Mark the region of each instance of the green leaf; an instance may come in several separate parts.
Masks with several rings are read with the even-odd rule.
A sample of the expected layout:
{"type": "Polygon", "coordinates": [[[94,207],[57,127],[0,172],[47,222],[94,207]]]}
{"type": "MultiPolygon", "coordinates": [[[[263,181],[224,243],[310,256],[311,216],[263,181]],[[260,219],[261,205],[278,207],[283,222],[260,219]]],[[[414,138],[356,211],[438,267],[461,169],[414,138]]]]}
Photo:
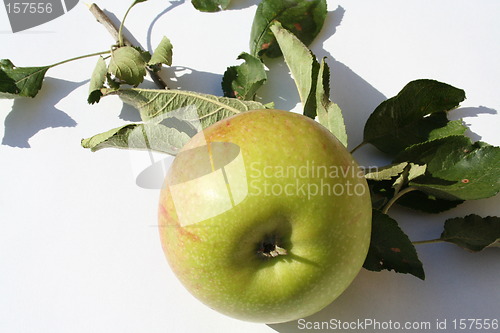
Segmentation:
{"type": "Polygon", "coordinates": [[[102,95],[101,88],[103,88],[106,81],[107,71],[107,66],[105,61],[103,57],[99,57],[99,58],[92,74],[89,86],[89,95],[87,100],[89,104],[93,104],[99,102],[102,95]]]}
{"type": "Polygon", "coordinates": [[[415,210],[427,213],[435,214],[443,212],[452,209],[456,207],[464,202],[463,200],[450,200],[439,198],[431,194],[426,193],[418,191],[412,191],[399,198],[396,203],[401,206],[409,208],[415,210]]]}
{"type": "Polygon", "coordinates": [[[450,136],[457,136],[464,135],[467,129],[461,120],[448,121],[445,112],[440,112],[430,115],[428,119],[434,118],[441,117],[443,125],[442,127],[434,126],[429,132],[428,136],[429,140],[433,140],[450,136]]]}
{"type": "Polygon", "coordinates": [[[10,94],[15,95],[19,91],[14,80],[10,77],[2,70],[0,70],[0,98],[4,93],[9,94],[5,96],[7,97],[10,94]]]}
{"type": "Polygon", "coordinates": [[[130,124],[116,128],[100,134],[95,135],[89,138],[82,140],[81,145],[85,148],[91,149],[92,152],[105,148],[135,149],[142,150],[150,150],[157,151],[173,155],[177,154],[186,142],[190,139],[189,135],[174,128],[166,126],[161,123],[145,123],[143,124],[130,124]]]}
{"type": "Polygon", "coordinates": [[[283,52],[284,59],[290,70],[298,90],[301,102],[304,108],[303,114],[313,119],[316,117],[316,87],[318,79],[318,74],[320,69],[320,65],[310,50],[293,34],[277,22],[273,24],[270,28],[283,52]]]}
{"type": "Polygon", "coordinates": [[[108,70],[112,74],[125,83],[135,86],[139,85],[143,80],[146,73],[146,62],[142,53],[135,48],[130,46],[125,46],[113,50],[111,54],[111,59],[108,70]]]}
{"type": "Polygon", "coordinates": [[[138,51],[141,56],[143,60],[146,65],[149,64],[150,61],[152,57],[151,53],[148,51],[143,49],[139,46],[132,46],[134,49],[138,51]]]}
{"type": "Polygon", "coordinates": [[[149,61],[148,65],[152,66],[160,64],[164,64],[170,66],[172,65],[173,47],[170,41],[167,37],[164,36],[155,50],[150,60],[149,61]]]}
{"type": "Polygon", "coordinates": [[[327,13],[327,5],[326,0],[284,0],[280,1],[272,0],[262,0],[257,9],[252,26],[250,42],[250,49],[252,55],[260,57],[265,54],[269,57],[278,57],[282,54],[274,36],[270,29],[273,22],[278,21],[288,30],[298,37],[305,45],[309,45],[319,33],[324,23],[327,13]]]}
{"type": "Polygon", "coordinates": [[[441,240],[455,244],[468,250],[474,252],[480,251],[487,247],[493,246],[498,247],[500,240],[500,218],[491,216],[483,218],[475,214],[471,214],[463,218],[454,218],[446,220],[443,233],[441,235],[441,240]]]}
{"type": "Polygon", "coordinates": [[[52,66],[32,67],[17,67],[8,59],[2,59],[0,62],[0,98],[14,98],[18,96],[25,97],[35,97],[40,89],[41,89],[44,77],[47,71],[52,66]]]}
{"type": "Polygon", "coordinates": [[[473,143],[470,138],[463,136],[450,136],[417,144],[416,144],[407,148],[397,155],[394,161],[396,163],[405,161],[409,161],[420,164],[428,164],[434,160],[436,164],[436,169],[438,170],[443,169],[438,166],[442,160],[447,158],[450,153],[456,152],[458,153],[473,143]]]}
{"type": "Polygon", "coordinates": [[[377,210],[373,210],[371,244],[366,259],[363,265],[364,268],[372,271],[393,270],[398,273],[409,273],[423,280],[425,279],[425,275],[422,264],[413,245],[406,234],[400,229],[396,221],[387,215],[377,210]]]}
{"type": "Polygon", "coordinates": [[[222,83],[222,87],[225,97],[237,98],[244,100],[253,100],[257,90],[264,84],[267,79],[267,75],[265,70],[264,65],[260,59],[247,53],[241,53],[238,58],[245,61],[242,65],[236,66],[228,67],[223,77],[222,83]]]}
{"type": "MultiPolygon", "coordinates": [[[[396,202],[396,204],[404,207],[423,212],[435,214],[454,208],[464,202],[463,200],[449,200],[438,198],[434,195],[425,193],[420,191],[411,191],[400,197],[396,202]]],[[[380,209],[395,195],[395,182],[394,178],[387,180],[372,180],[368,179],[368,184],[372,194],[373,206],[380,209]]]]}
{"type": "Polygon", "coordinates": [[[203,129],[220,120],[242,112],[254,109],[263,109],[266,107],[260,103],[252,101],[244,101],[232,98],[220,97],[212,95],[180,90],[166,90],[144,89],[133,88],[135,89],[127,89],[111,90],[105,94],[112,95],[110,94],[118,95],[124,102],[133,106],[139,111],[143,121],[148,121],[154,118],[159,117],[171,112],[176,112],[183,109],[188,108],[194,112],[190,117],[197,118],[192,121],[199,121],[203,129]]]}
{"type": "Polygon", "coordinates": [[[198,10],[204,12],[218,12],[218,11],[227,9],[231,1],[232,0],[192,0],[192,5],[198,10]]]}
{"type": "MultiPolygon", "coordinates": [[[[109,72],[106,75],[106,82],[110,89],[115,90],[119,89],[121,85],[121,83],[115,80],[109,72]]],[[[104,96],[104,93],[103,94],[104,96]]]]}
{"type": "Polygon", "coordinates": [[[430,139],[447,135],[463,134],[465,128],[457,122],[449,125],[445,112],[456,108],[465,98],[465,91],[434,80],[417,80],[411,82],[404,87],[398,95],[381,103],[370,116],[365,125],[364,132],[364,142],[371,143],[384,152],[396,154],[410,146],[430,139]]]}
{"type": "Polygon", "coordinates": [[[316,91],[316,111],[319,123],[328,129],[332,133],[333,133],[342,144],[347,147],[347,134],[344,120],[341,109],[337,104],[332,102],[329,97],[330,87],[329,83],[330,79],[330,73],[328,65],[325,63],[325,59],[323,59],[320,65],[317,82],[316,91]]]}
{"type": "Polygon", "coordinates": [[[408,183],[408,182],[425,174],[427,167],[426,165],[420,165],[412,163],[409,163],[405,168],[401,174],[399,176],[394,182],[393,186],[398,192],[404,187],[409,184],[408,183]]]}
{"type": "Polygon", "coordinates": [[[375,169],[376,170],[371,170],[365,174],[365,178],[369,180],[374,180],[378,181],[383,180],[390,180],[394,177],[396,177],[400,175],[406,167],[409,164],[406,162],[401,162],[403,163],[393,164],[375,169]]]}
{"type": "Polygon", "coordinates": [[[408,173],[408,181],[410,181],[421,176],[425,174],[427,167],[426,165],[417,165],[419,164],[410,163],[410,167],[408,173]]]}
{"type": "Polygon", "coordinates": [[[313,119],[318,115],[318,121],[324,126],[342,142],[347,147],[347,135],[342,113],[339,107],[329,99],[330,85],[329,87],[330,73],[329,68],[323,59],[320,65],[310,50],[296,36],[286,29],[277,21],[270,28],[283,52],[284,59],[290,70],[296,85],[303,108],[303,114],[313,119]]]}
{"type": "MultiPolygon", "coordinates": [[[[365,176],[368,182],[375,203],[382,201],[374,207],[382,207],[398,192],[407,187],[412,180],[424,175],[427,169],[427,165],[420,165],[406,162],[402,162],[368,171],[365,176]],[[386,199],[380,200],[381,197],[386,199]]],[[[396,201],[396,204],[412,209],[429,213],[437,213],[445,211],[455,207],[462,203],[462,200],[448,200],[437,198],[435,196],[418,191],[412,191],[407,193],[396,201]]]]}
{"type": "Polygon", "coordinates": [[[451,136],[415,145],[407,149],[397,157],[396,161],[410,161],[422,164],[427,164],[427,175],[416,179],[409,185],[414,186],[427,193],[443,199],[454,200],[470,200],[486,198],[496,195],[500,190],[500,148],[488,145],[481,142],[471,143],[470,139],[462,136],[451,136]]]}

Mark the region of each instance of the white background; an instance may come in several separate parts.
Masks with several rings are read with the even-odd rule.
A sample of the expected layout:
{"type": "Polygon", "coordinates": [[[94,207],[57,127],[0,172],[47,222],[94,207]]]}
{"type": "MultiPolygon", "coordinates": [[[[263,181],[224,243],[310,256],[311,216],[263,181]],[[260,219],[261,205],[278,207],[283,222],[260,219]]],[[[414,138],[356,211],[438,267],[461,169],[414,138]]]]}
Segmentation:
{"type": "MultiPolygon", "coordinates": [[[[149,162],[147,154],[109,149],[93,153],[80,147],[81,139],[139,119],[135,111],[113,96],[91,106],[86,103],[89,78],[96,60],[92,58],[68,64],[49,70],[42,90],[35,99],[1,100],[0,153],[0,333],[44,332],[295,332],[300,331],[297,322],[269,325],[242,322],[220,315],[197,301],[180,285],[164,259],[156,227],[158,189],[143,189],[136,184],[136,176],[149,162]]],[[[357,1],[329,2],[329,13],[323,31],[311,47],[318,58],[326,56],[332,69],[332,97],[343,108],[352,147],[361,141],[363,125],[371,111],[383,100],[394,95],[409,81],[421,78],[436,79],[466,90],[467,98],[450,118],[463,118],[473,138],[500,146],[500,97],[499,90],[500,28],[498,23],[499,1],[357,1]]],[[[447,320],[447,332],[455,332],[450,321],[456,318],[499,318],[500,290],[498,285],[500,269],[499,253],[495,248],[473,255],[451,244],[418,245],[418,250],[426,272],[426,280],[391,272],[374,273],[363,270],[346,292],[331,305],[306,321],[373,319],[379,321],[426,321],[447,320]]],[[[231,10],[214,14],[197,12],[189,3],[152,0],[135,6],[126,25],[142,46],[151,50],[166,34],[174,44],[174,67],[162,72],[171,87],[221,95],[220,81],[226,66],[239,64],[236,58],[241,51],[248,51],[249,35],[257,0],[235,0],[231,10]]],[[[11,33],[4,7],[0,9],[0,58],[9,58],[18,66],[46,65],[83,54],[106,50],[114,41],[81,3],[67,14],[41,26],[15,34],[11,33]]],[[[392,209],[391,214],[414,241],[439,237],[444,219],[471,213],[500,216],[499,196],[490,199],[466,203],[454,210],[433,216],[415,213],[404,209],[392,209]]],[[[264,102],[275,101],[277,108],[298,111],[300,107],[296,90],[286,68],[280,59],[267,62],[270,82],[258,93],[264,102]]],[[[378,165],[384,158],[368,145],[355,153],[362,165],[378,165]]],[[[131,1],[99,1],[99,5],[121,19],[131,1]]]]}

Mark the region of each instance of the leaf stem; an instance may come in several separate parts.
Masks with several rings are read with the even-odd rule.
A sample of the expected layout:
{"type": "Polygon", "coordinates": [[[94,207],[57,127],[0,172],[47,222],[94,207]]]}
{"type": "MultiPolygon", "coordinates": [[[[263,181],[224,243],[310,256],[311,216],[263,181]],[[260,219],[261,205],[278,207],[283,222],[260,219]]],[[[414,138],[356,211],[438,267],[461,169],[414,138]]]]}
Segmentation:
{"type": "Polygon", "coordinates": [[[364,142],[362,142],[356,146],[356,147],[352,149],[350,153],[352,154],[357,150],[366,144],[366,142],[362,141],[364,142]]]}
{"type": "Polygon", "coordinates": [[[419,189],[416,187],[411,187],[411,186],[404,189],[399,192],[393,197],[392,197],[384,207],[382,210],[383,214],[387,214],[388,211],[395,202],[404,195],[408,193],[419,189]]]}
{"type": "Polygon", "coordinates": [[[417,241],[413,241],[412,243],[413,245],[428,244],[435,243],[444,242],[444,240],[440,238],[436,239],[427,240],[417,241]]]}
{"type": "Polygon", "coordinates": [[[53,64],[48,66],[51,68],[60,65],[73,61],[91,57],[100,55],[112,53],[111,52],[110,50],[106,50],[108,51],[103,51],[85,55],[80,56],[64,60],[53,64]]]}
{"type": "Polygon", "coordinates": [[[123,37],[123,31],[124,23],[130,11],[138,2],[136,1],[134,1],[129,7],[125,13],[124,17],[123,18],[119,27],[118,34],[118,43],[119,47],[123,46],[125,45],[123,37]]]}

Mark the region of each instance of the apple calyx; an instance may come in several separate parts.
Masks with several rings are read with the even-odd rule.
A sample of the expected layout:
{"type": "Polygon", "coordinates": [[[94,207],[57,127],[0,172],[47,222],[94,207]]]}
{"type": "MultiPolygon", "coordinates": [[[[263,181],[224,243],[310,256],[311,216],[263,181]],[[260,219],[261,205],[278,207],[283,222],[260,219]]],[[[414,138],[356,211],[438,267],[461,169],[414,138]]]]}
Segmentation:
{"type": "Polygon", "coordinates": [[[258,255],[262,256],[264,258],[274,258],[281,255],[287,255],[287,253],[286,249],[282,248],[279,243],[280,243],[278,237],[275,235],[271,236],[266,236],[264,240],[260,243],[257,251],[258,255]]]}

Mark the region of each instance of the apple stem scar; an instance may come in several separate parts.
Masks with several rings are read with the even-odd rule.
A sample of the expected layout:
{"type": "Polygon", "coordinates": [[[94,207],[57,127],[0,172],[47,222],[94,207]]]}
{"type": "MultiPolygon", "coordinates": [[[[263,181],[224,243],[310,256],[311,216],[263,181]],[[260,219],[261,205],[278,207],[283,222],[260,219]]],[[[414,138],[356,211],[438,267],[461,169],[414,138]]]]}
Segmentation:
{"type": "Polygon", "coordinates": [[[287,255],[287,251],[283,248],[278,245],[278,239],[275,235],[273,236],[269,236],[264,240],[260,243],[257,252],[258,254],[265,258],[274,258],[280,255],[287,255]]]}

